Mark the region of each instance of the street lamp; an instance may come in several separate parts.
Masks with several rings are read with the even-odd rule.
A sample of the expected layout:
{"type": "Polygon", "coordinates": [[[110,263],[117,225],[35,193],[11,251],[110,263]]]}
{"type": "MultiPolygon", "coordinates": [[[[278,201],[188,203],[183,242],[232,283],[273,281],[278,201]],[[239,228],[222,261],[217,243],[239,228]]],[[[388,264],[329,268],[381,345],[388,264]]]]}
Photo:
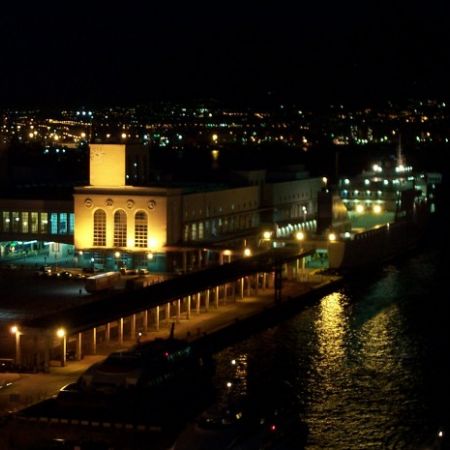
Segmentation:
{"type": "Polygon", "coordinates": [[[21,333],[17,325],[13,325],[15,326],[11,326],[10,330],[11,334],[15,335],[15,361],[17,367],[21,364],[21,354],[20,341],[20,337],[21,333]]]}
{"type": "Polygon", "coordinates": [[[303,231],[300,231],[296,233],[296,240],[301,241],[303,241],[305,239],[305,235],[303,231]]]}
{"type": "Polygon", "coordinates": [[[245,248],[244,251],[244,257],[250,257],[252,254],[252,252],[250,248],[245,248]]]}
{"type": "Polygon", "coordinates": [[[62,351],[61,360],[61,367],[64,367],[66,364],[66,349],[67,345],[66,336],[66,331],[65,329],[61,327],[56,332],[56,336],[61,339],[61,353],[62,351]]]}

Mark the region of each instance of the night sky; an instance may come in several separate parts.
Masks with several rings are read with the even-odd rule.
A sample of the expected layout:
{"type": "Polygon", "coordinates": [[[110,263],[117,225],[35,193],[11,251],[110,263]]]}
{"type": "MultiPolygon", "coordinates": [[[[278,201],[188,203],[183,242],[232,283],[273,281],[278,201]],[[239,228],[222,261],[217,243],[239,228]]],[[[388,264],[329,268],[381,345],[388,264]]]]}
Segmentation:
{"type": "Polygon", "coordinates": [[[90,4],[79,2],[35,2],[31,5],[2,6],[0,17],[1,59],[0,82],[0,107],[16,105],[43,106],[67,105],[128,104],[164,99],[182,100],[216,98],[245,103],[271,98],[308,104],[337,102],[362,104],[384,99],[428,97],[448,98],[450,91],[450,45],[449,8],[444,1],[411,2],[347,1],[271,1],[258,3],[242,1],[179,2],[169,1],[160,4],[154,1],[124,2],[120,5],[92,0],[90,4]]]}

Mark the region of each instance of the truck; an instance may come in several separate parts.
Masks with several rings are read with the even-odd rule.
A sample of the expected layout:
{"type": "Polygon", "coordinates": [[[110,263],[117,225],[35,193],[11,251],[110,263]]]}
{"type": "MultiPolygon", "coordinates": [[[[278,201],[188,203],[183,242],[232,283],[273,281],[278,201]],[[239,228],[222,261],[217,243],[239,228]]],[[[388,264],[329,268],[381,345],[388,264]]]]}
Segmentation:
{"type": "Polygon", "coordinates": [[[107,273],[102,273],[91,276],[85,279],[85,288],[87,292],[93,293],[105,290],[112,289],[116,287],[120,280],[120,274],[117,272],[105,272],[107,273]]]}

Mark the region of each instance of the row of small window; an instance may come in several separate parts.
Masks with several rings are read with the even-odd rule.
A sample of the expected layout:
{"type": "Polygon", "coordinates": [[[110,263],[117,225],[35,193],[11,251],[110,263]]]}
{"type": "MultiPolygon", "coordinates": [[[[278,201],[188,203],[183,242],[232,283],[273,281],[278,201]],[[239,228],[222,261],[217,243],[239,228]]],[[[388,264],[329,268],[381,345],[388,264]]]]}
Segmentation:
{"type": "MultiPolygon", "coordinates": [[[[113,224],[113,247],[128,247],[127,230],[127,216],[124,210],[119,210],[114,213],[113,224]]],[[[107,246],[107,228],[106,224],[107,220],[106,211],[99,209],[95,211],[93,218],[93,246],[107,246]]],[[[134,233],[134,247],[147,248],[148,244],[148,215],[143,211],[139,211],[135,213],[134,233]]]]}
{"type": "Polygon", "coordinates": [[[365,190],[367,191],[361,190],[363,191],[356,190],[352,191],[345,190],[341,191],[341,197],[343,198],[356,196],[361,197],[361,196],[372,197],[376,197],[375,196],[379,198],[384,197],[393,196],[395,195],[394,191],[375,191],[365,190]]]}
{"type": "Polygon", "coordinates": [[[20,211],[0,211],[0,231],[6,233],[41,234],[66,235],[73,235],[74,231],[74,214],[65,212],[61,213],[36,212],[20,211]]]}
{"type": "MultiPolygon", "coordinates": [[[[248,203],[238,204],[237,205],[233,204],[229,205],[229,211],[237,211],[241,210],[241,206],[242,206],[242,210],[246,210],[248,206],[248,208],[257,207],[257,200],[253,201],[249,201],[248,203]]],[[[206,218],[210,215],[214,216],[217,214],[221,214],[228,209],[221,206],[210,208],[208,205],[206,208],[206,218]]],[[[190,216],[195,217],[197,213],[194,208],[190,213],[186,208],[184,215],[186,218],[190,216]]],[[[198,212],[198,216],[200,217],[203,215],[203,211],[201,208],[198,212]]]]}
{"type": "Polygon", "coordinates": [[[205,239],[218,236],[224,234],[249,229],[258,226],[258,214],[245,214],[247,215],[235,216],[228,218],[217,218],[205,221],[197,222],[184,225],[184,229],[183,238],[185,242],[205,239]]]}

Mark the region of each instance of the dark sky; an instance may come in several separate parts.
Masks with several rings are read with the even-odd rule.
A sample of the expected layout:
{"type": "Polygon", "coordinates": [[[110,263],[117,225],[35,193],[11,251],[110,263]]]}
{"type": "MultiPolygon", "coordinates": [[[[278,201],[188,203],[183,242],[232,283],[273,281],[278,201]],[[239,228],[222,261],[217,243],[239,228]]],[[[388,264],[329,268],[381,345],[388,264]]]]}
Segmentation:
{"type": "Polygon", "coordinates": [[[0,80],[0,107],[10,105],[85,105],[144,102],[155,99],[184,99],[213,97],[245,102],[263,98],[269,91],[277,98],[308,103],[324,103],[337,101],[362,103],[385,98],[428,96],[447,98],[450,92],[450,9],[444,1],[410,2],[353,0],[304,2],[299,0],[255,2],[241,1],[180,2],[168,1],[160,4],[149,0],[123,2],[119,5],[91,0],[90,4],[72,1],[24,3],[3,7],[0,16],[1,61],[0,80]]]}

